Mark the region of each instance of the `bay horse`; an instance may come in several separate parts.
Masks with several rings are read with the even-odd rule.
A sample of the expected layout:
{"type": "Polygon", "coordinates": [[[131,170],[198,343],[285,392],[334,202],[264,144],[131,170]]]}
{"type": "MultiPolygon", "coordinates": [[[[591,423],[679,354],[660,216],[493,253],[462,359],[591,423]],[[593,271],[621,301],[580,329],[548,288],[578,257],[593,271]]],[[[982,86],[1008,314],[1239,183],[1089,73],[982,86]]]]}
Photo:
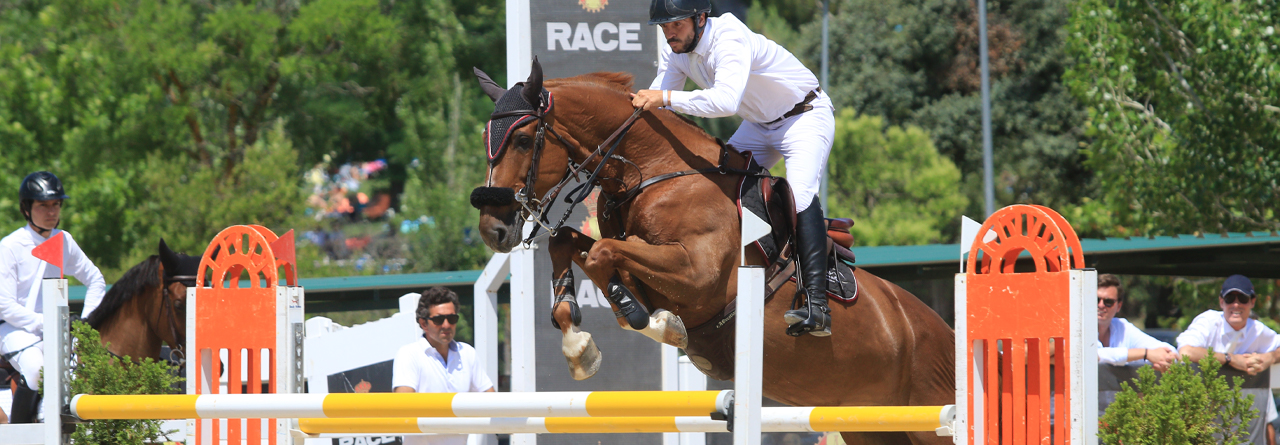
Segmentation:
{"type": "Polygon", "coordinates": [[[116,357],[128,357],[137,362],[144,358],[163,359],[180,362],[185,342],[186,325],[185,302],[188,287],[194,287],[200,261],[199,257],[173,252],[162,239],[159,244],[158,254],[150,256],[124,273],[120,279],[106,292],[101,303],[85,321],[100,333],[101,340],[116,357]],[[161,343],[168,344],[174,357],[161,357],[161,343]]]}
{"type": "MultiPolygon", "coordinates": [[[[651,313],[648,325],[636,329],[657,341],[681,347],[705,375],[725,381],[733,377],[733,311],[740,252],[740,226],[735,199],[742,174],[721,174],[729,148],[672,111],[635,112],[630,100],[632,77],[624,73],[598,73],[544,81],[540,65],[535,59],[529,79],[505,91],[477,68],[476,75],[496,109],[486,129],[486,145],[490,161],[485,186],[472,191],[472,204],[480,210],[479,232],[487,245],[497,252],[508,252],[522,242],[522,223],[541,219],[565,179],[582,171],[595,173],[590,182],[600,187],[603,205],[598,208],[602,238],[597,241],[570,227],[553,227],[547,248],[553,262],[552,284],[558,294],[552,321],[563,333],[563,349],[574,379],[589,378],[603,358],[588,333],[579,330],[580,313],[572,299],[559,299],[573,284],[571,264],[577,264],[607,296],[611,279],[618,280],[646,303],[651,313]]],[[[795,284],[787,281],[765,304],[763,395],[793,406],[940,405],[954,404],[954,332],[936,313],[908,291],[857,268],[857,304],[831,301],[832,337],[787,336],[783,313],[791,307],[795,284]]],[[[912,443],[951,443],[932,432],[841,434],[849,444],[912,443]]],[[[764,265],[764,255],[747,249],[747,264],[764,265]]],[[[633,329],[614,304],[620,327],[633,329]]]]}

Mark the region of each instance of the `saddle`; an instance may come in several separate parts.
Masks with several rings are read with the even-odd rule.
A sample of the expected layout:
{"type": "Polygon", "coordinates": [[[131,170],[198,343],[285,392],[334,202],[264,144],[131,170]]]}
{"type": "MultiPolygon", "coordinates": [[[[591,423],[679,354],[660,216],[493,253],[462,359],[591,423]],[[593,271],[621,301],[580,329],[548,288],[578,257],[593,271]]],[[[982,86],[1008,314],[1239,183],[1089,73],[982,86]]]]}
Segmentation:
{"type": "MultiPolygon", "coordinates": [[[[744,175],[738,187],[738,202],[739,218],[748,210],[770,224],[772,231],[751,244],[766,260],[766,299],[771,297],[786,281],[796,282],[795,239],[796,209],[792,192],[785,178],[769,176],[766,169],[756,163],[750,153],[740,153],[727,147],[731,153],[737,153],[752,174],[744,175]]],[[[854,270],[855,256],[850,249],[854,240],[849,230],[855,224],[851,218],[827,218],[828,283],[827,292],[829,298],[848,304],[856,303],[858,293],[854,270]]]]}

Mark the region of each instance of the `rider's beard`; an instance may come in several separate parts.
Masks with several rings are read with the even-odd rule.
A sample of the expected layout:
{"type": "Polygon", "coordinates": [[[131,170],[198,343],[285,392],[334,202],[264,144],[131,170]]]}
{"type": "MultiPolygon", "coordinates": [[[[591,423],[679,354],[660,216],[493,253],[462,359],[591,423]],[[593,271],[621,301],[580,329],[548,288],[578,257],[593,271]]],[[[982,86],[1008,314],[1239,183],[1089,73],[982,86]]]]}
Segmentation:
{"type": "Polygon", "coordinates": [[[693,38],[694,34],[691,33],[687,38],[683,39],[669,39],[668,42],[670,44],[672,40],[680,43],[680,49],[673,48],[673,53],[680,54],[688,53],[693,50],[692,46],[693,42],[693,38]]]}

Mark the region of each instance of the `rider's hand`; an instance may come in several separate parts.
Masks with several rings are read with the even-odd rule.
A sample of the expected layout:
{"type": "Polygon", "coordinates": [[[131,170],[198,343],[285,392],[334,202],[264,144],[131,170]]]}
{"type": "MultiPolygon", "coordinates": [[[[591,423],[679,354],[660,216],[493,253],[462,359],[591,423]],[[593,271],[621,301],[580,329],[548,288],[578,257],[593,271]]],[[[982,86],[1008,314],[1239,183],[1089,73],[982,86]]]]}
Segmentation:
{"type": "Polygon", "coordinates": [[[640,90],[639,92],[631,94],[633,107],[638,109],[649,110],[664,106],[664,92],[660,90],[640,90]]]}

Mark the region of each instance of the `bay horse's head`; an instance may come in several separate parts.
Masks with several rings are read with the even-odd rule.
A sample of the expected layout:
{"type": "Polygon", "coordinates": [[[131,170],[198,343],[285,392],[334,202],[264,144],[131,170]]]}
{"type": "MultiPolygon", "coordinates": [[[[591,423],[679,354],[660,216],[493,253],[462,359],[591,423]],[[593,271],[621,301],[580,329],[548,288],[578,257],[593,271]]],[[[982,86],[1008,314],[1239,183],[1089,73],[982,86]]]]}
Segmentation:
{"type": "Polygon", "coordinates": [[[484,137],[489,167],[485,186],[474,189],[471,196],[471,204],[481,211],[479,226],[481,236],[489,247],[498,252],[508,252],[522,240],[522,228],[525,220],[539,218],[550,202],[542,202],[541,198],[568,174],[569,155],[562,137],[552,129],[554,118],[554,101],[552,93],[543,88],[543,74],[539,63],[534,59],[529,79],[505,90],[482,71],[474,69],[482,88],[495,103],[495,110],[486,126],[484,137]],[[561,141],[557,149],[546,150],[548,136],[561,141]]]}
{"type": "Polygon", "coordinates": [[[127,271],[106,293],[98,307],[87,316],[86,322],[100,333],[103,341],[110,344],[110,350],[115,354],[140,359],[145,357],[158,358],[160,342],[167,343],[174,350],[182,350],[185,343],[186,324],[185,301],[188,287],[194,287],[200,258],[174,252],[161,239],[157,255],[153,255],[127,271]]]}

